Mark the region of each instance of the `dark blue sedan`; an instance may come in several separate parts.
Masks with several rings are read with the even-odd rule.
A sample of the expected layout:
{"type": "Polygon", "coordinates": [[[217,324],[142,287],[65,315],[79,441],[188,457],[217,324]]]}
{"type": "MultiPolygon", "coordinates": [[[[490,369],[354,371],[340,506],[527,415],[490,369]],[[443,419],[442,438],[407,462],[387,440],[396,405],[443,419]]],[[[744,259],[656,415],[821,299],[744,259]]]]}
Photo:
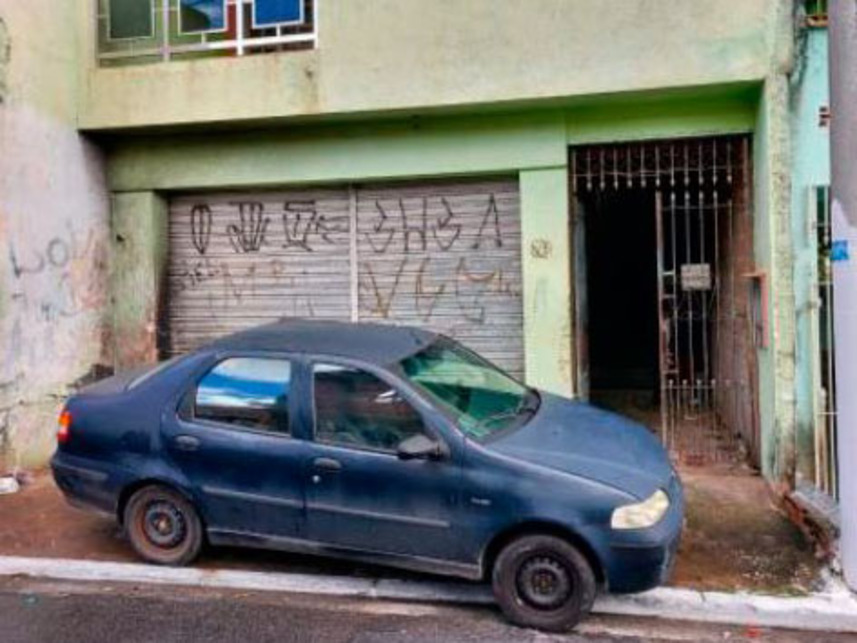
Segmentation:
{"type": "Polygon", "coordinates": [[[415,328],[285,320],[234,335],[148,371],[115,376],[87,388],[69,400],[62,415],[53,470],[58,485],[72,503],[109,513],[122,523],[134,548],[146,561],[179,566],[195,559],[204,543],[269,548],[344,557],[491,582],[500,606],[514,623],[550,630],[569,629],[590,609],[599,588],[614,592],[640,592],[662,583],[669,572],[684,520],[682,487],[665,451],[645,427],[584,404],[528,388],[450,338],[415,328]]]}

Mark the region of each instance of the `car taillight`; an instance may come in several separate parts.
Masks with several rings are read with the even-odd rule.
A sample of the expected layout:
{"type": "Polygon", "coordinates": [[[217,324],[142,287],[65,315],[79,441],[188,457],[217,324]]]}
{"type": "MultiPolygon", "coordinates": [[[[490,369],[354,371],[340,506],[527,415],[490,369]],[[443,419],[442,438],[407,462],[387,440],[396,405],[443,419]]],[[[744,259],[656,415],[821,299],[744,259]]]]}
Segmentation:
{"type": "Polygon", "coordinates": [[[61,445],[68,443],[71,437],[71,430],[72,418],[71,413],[67,410],[63,410],[58,418],[57,443],[61,445]]]}

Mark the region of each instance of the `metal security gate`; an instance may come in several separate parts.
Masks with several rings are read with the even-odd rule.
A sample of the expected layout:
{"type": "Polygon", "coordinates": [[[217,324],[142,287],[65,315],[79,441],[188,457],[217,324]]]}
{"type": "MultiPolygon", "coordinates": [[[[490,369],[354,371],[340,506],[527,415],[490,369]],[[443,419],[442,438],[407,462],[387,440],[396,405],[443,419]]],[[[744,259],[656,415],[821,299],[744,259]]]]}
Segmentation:
{"type": "Polygon", "coordinates": [[[756,349],[764,340],[764,282],[754,271],[752,257],[752,224],[749,207],[750,174],[749,141],[747,137],[721,137],[579,148],[572,152],[574,187],[579,199],[591,192],[606,200],[619,191],[636,191],[640,201],[651,204],[632,214],[654,217],[654,245],[649,255],[656,268],[657,293],[653,308],[639,311],[640,316],[657,314],[659,418],[650,420],[675,455],[689,465],[741,460],[744,447],[752,460],[758,462],[759,450],[756,349]]]}
{"type": "Polygon", "coordinates": [[[344,189],[247,194],[209,194],[178,197],[170,203],[169,242],[169,297],[167,309],[168,354],[184,353],[219,336],[287,316],[342,320],[350,319],[350,233],[349,192],[344,189]]]}
{"type": "Polygon", "coordinates": [[[519,198],[517,182],[478,183],[395,186],[360,189],[357,198],[357,222],[360,320],[389,320],[419,326],[425,325],[445,332],[517,375],[523,375],[523,324],[519,198]]]}
{"type": "Polygon", "coordinates": [[[516,179],[483,181],[429,182],[246,194],[210,194],[179,196],[170,202],[169,283],[165,353],[182,353],[223,334],[283,317],[347,320],[372,320],[428,327],[450,335],[517,375],[523,375],[523,325],[519,191],[516,179]]]}

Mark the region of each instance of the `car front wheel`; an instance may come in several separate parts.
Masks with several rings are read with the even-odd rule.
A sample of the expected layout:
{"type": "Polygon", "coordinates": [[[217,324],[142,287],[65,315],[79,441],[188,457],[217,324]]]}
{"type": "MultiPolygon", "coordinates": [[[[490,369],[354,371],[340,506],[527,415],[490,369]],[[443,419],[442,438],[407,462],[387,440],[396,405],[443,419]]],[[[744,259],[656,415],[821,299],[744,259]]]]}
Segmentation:
{"type": "Polygon", "coordinates": [[[188,564],[196,558],[201,550],[203,539],[203,531],[200,519],[192,504],[176,491],[162,486],[148,486],[134,493],[127,504],[124,514],[124,524],[131,543],[138,554],[147,561],[162,565],[179,566],[188,564]]]}
{"type": "Polygon", "coordinates": [[[575,626],[590,611],[596,595],[597,585],[594,573],[586,558],[571,544],[559,538],[543,535],[532,535],[518,538],[504,548],[497,559],[493,569],[492,581],[494,594],[506,617],[515,624],[553,632],[567,631],[575,626]]]}

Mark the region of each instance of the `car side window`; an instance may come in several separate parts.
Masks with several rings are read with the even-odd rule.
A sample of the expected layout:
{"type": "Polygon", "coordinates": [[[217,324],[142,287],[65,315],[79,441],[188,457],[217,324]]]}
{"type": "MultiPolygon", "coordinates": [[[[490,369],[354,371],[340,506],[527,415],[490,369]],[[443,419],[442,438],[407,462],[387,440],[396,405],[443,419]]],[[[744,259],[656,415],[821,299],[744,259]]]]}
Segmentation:
{"type": "Polygon", "coordinates": [[[341,446],[395,452],[399,444],[406,439],[425,432],[422,416],[391,386],[370,373],[354,368],[317,363],[313,368],[315,415],[315,435],[317,441],[341,446]]]}
{"type": "Polygon", "coordinates": [[[283,433],[289,433],[288,402],[291,378],[291,363],[286,360],[278,359],[237,357],[224,360],[211,369],[198,384],[195,396],[193,414],[195,419],[240,427],[283,433]]]}

